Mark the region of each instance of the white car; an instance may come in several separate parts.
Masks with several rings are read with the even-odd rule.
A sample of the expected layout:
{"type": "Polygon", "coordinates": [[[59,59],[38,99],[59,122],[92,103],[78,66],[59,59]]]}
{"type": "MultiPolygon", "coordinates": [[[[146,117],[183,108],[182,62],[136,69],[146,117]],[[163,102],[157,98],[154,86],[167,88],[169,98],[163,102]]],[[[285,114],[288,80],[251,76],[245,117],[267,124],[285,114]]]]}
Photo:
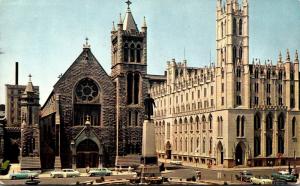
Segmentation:
{"type": "Polygon", "coordinates": [[[50,175],[51,177],[56,178],[61,178],[66,177],[64,178],[71,177],[79,177],[80,175],[80,173],[79,172],[74,170],[75,169],[62,169],[61,171],[57,171],[57,170],[51,172],[50,175]]]}
{"type": "Polygon", "coordinates": [[[177,161],[173,160],[169,162],[171,163],[169,164],[176,165],[182,165],[182,161],[177,161]]]}
{"type": "Polygon", "coordinates": [[[250,182],[253,184],[262,185],[266,184],[268,185],[272,185],[273,181],[267,176],[256,176],[258,177],[254,177],[250,178],[250,182]]]}

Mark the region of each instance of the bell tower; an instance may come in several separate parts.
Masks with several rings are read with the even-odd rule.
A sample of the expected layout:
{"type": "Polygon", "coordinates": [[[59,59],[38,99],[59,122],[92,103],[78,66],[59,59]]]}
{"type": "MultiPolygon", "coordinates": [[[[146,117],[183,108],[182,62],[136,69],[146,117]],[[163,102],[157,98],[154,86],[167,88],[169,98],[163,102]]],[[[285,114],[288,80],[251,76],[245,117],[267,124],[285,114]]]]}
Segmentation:
{"type": "Polygon", "coordinates": [[[249,19],[248,12],[249,14],[248,0],[242,0],[242,4],[239,4],[238,0],[217,0],[216,30],[217,60],[217,71],[218,75],[217,80],[217,87],[223,90],[221,95],[222,101],[220,100],[217,106],[218,107],[232,108],[240,106],[246,107],[250,107],[250,100],[248,100],[250,93],[250,86],[249,57],[249,19]]]}
{"type": "Polygon", "coordinates": [[[31,75],[29,75],[29,81],[26,87],[24,92],[21,97],[21,122],[22,120],[21,127],[21,169],[41,169],[40,158],[40,141],[39,118],[39,112],[40,108],[39,101],[39,95],[35,91],[31,79],[31,75]]]}
{"type": "Polygon", "coordinates": [[[147,28],[145,18],[140,31],[134,19],[130,8],[131,2],[126,0],[127,8],[124,18],[121,14],[116,29],[114,22],[111,33],[111,54],[112,58],[111,63],[111,75],[116,85],[116,93],[117,101],[116,105],[117,115],[117,155],[137,154],[141,152],[142,134],[142,125],[144,118],[144,106],[143,102],[147,92],[147,82],[146,78],[147,70],[147,28]]]}

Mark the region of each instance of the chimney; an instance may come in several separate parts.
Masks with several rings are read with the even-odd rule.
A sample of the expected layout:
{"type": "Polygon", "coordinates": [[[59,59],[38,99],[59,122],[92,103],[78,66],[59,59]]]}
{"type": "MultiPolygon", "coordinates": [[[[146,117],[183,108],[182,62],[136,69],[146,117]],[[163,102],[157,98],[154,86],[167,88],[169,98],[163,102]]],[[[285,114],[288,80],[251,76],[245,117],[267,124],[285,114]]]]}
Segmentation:
{"type": "Polygon", "coordinates": [[[15,65],[15,85],[18,85],[18,62],[16,62],[15,65]]]}

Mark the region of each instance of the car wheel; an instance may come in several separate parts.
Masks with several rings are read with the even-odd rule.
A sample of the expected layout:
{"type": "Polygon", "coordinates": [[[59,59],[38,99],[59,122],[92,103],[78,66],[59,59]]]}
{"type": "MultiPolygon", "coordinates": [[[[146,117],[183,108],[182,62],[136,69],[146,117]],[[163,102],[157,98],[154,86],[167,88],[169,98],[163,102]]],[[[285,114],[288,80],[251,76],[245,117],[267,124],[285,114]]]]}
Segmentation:
{"type": "Polygon", "coordinates": [[[91,174],[89,175],[91,176],[95,176],[95,174],[93,173],[91,174]]]}
{"type": "Polygon", "coordinates": [[[16,179],[16,176],[12,176],[11,179],[14,180],[16,179]]]}

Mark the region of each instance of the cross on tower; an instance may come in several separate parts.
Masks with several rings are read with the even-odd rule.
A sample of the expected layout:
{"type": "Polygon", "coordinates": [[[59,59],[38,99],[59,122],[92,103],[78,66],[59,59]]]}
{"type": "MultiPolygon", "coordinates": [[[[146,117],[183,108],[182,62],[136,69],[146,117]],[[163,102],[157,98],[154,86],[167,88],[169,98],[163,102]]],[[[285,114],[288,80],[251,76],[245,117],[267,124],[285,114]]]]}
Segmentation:
{"type": "Polygon", "coordinates": [[[29,82],[31,82],[31,79],[32,75],[30,73],[28,77],[29,77],[29,82]]]}
{"type": "Polygon", "coordinates": [[[128,10],[130,7],[130,5],[133,3],[129,0],[128,0],[125,2],[128,6],[128,10]]]}

